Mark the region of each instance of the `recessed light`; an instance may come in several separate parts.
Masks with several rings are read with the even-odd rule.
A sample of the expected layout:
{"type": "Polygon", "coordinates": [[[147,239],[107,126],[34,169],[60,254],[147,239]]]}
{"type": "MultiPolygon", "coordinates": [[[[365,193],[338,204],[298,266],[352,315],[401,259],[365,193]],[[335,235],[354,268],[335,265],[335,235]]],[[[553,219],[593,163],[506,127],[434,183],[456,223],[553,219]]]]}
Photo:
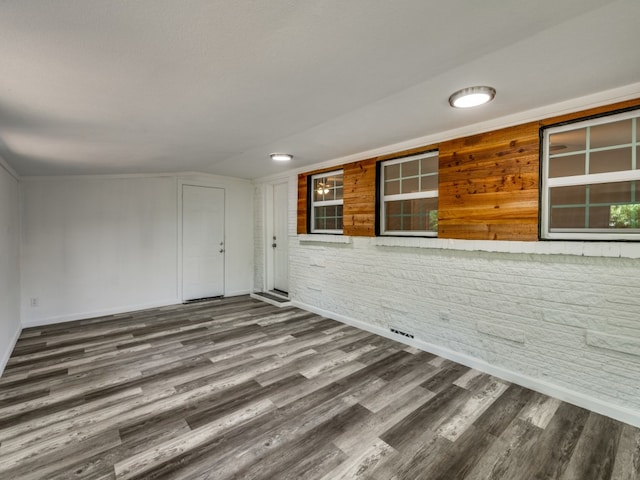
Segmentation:
{"type": "Polygon", "coordinates": [[[279,161],[283,162],[285,161],[289,161],[293,159],[293,155],[285,153],[273,153],[271,154],[270,155],[271,159],[275,161],[279,161]]]}
{"type": "Polygon", "coordinates": [[[489,102],[495,97],[496,91],[494,88],[486,86],[475,86],[462,89],[452,94],[449,98],[449,102],[452,107],[459,108],[469,108],[481,105],[489,102]]]}

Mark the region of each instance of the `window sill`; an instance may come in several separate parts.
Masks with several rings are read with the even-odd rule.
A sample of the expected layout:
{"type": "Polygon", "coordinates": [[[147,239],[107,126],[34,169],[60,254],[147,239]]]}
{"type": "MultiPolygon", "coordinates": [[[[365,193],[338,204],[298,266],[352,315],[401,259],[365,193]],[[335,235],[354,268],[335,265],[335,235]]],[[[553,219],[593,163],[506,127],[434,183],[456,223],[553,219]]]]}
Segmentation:
{"type": "Polygon", "coordinates": [[[351,244],[352,240],[351,236],[338,235],[330,234],[300,234],[298,236],[300,243],[317,243],[340,244],[351,244]]]}
{"type": "Polygon", "coordinates": [[[391,237],[373,237],[370,244],[379,247],[415,248],[467,251],[480,251],[498,253],[533,254],[544,255],[569,255],[591,257],[630,258],[640,258],[640,243],[606,242],[546,241],[534,241],[530,242],[512,241],[468,240],[429,238],[391,237]]]}

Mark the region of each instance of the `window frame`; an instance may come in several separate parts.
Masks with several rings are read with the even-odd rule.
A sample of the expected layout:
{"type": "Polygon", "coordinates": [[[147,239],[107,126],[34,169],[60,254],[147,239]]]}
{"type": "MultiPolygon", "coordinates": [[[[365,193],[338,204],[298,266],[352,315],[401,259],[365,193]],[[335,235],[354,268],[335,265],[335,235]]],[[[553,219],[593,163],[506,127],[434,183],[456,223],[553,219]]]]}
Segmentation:
{"type": "MultiPolygon", "coordinates": [[[[386,203],[392,201],[413,200],[417,199],[434,198],[438,199],[439,195],[439,188],[422,192],[403,193],[390,195],[385,195],[385,177],[384,172],[385,166],[400,164],[431,157],[439,158],[439,150],[435,149],[420,153],[378,162],[379,168],[378,195],[379,201],[379,205],[377,209],[379,230],[379,236],[412,237],[437,237],[438,231],[418,230],[419,231],[404,230],[386,230],[386,203]]],[[[435,173],[427,175],[439,177],[439,167],[435,173]]],[[[418,177],[420,178],[426,175],[419,172],[418,177]]],[[[400,176],[400,182],[404,178],[400,176]]]]}
{"type": "Polygon", "coordinates": [[[312,234],[334,234],[338,235],[343,234],[344,230],[344,168],[334,170],[310,175],[309,186],[309,205],[310,217],[309,232],[312,234]],[[343,195],[341,199],[337,200],[328,200],[318,201],[314,200],[314,187],[315,179],[327,177],[341,175],[343,179],[342,184],[343,195]],[[334,206],[339,205],[343,206],[342,225],[343,228],[339,229],[315,229],[315,207],[324,206],[334,206]]]}
{"type": "Polygon", "coordinates": [[[610,183],[637,182],[635,186],[635,202],[640,204],[640,157],[637,153],[640,148],[640,139],[638,133],[640,126],[640,111],[637,107],[628,111],[618,112],[612,112],[594,118],[580,119],[562,124],[546,126],[541,129],[541,136],[540,229],[540,239],[545,240],[563,240],[586,241],[594,240],[615,241],[640,241],[640,228],[615,230],[600,228],[585,228],[550,229],[550,190],[555,187],[585,186],[610,183]],[[598,152],[620,148],[631,148],[631,169],[620,171],[549,178],[550,158],[550,136],[553,134],[582,129],[632,119],[631,143],[611,145],[591,149],[589,143],[589,129],[586,134],[585,149],[569,152],[565,155],[585,154],[587,164],[591,152],[598,152]]]}

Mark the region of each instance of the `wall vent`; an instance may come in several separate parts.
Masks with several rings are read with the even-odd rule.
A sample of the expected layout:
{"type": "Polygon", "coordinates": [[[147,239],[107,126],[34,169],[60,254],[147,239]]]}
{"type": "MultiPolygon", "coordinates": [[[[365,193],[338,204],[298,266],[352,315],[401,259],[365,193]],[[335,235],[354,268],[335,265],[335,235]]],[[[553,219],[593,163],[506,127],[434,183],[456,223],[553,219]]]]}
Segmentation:
{"type": "Polygon", "coordinates": [[[391,327],[390,326],[390,331],[393,333],[407,337],[413,339],[414,337],[414,335],[409,333],[404,332],[398,329],[391,327]]]}

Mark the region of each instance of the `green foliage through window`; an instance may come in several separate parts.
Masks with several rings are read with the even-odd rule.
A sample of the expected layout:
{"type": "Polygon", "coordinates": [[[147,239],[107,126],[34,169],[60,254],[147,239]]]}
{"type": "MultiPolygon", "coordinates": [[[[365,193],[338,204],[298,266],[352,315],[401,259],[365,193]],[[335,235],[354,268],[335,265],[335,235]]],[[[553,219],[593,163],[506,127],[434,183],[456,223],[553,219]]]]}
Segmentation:
{"type": "Polygon", "coordinates": [[[638,228],[640,225],[640,203],[633,203],[635,204],[612,205],[610,208],[610,219],[609,226],[612,228],[638,228]]]}

